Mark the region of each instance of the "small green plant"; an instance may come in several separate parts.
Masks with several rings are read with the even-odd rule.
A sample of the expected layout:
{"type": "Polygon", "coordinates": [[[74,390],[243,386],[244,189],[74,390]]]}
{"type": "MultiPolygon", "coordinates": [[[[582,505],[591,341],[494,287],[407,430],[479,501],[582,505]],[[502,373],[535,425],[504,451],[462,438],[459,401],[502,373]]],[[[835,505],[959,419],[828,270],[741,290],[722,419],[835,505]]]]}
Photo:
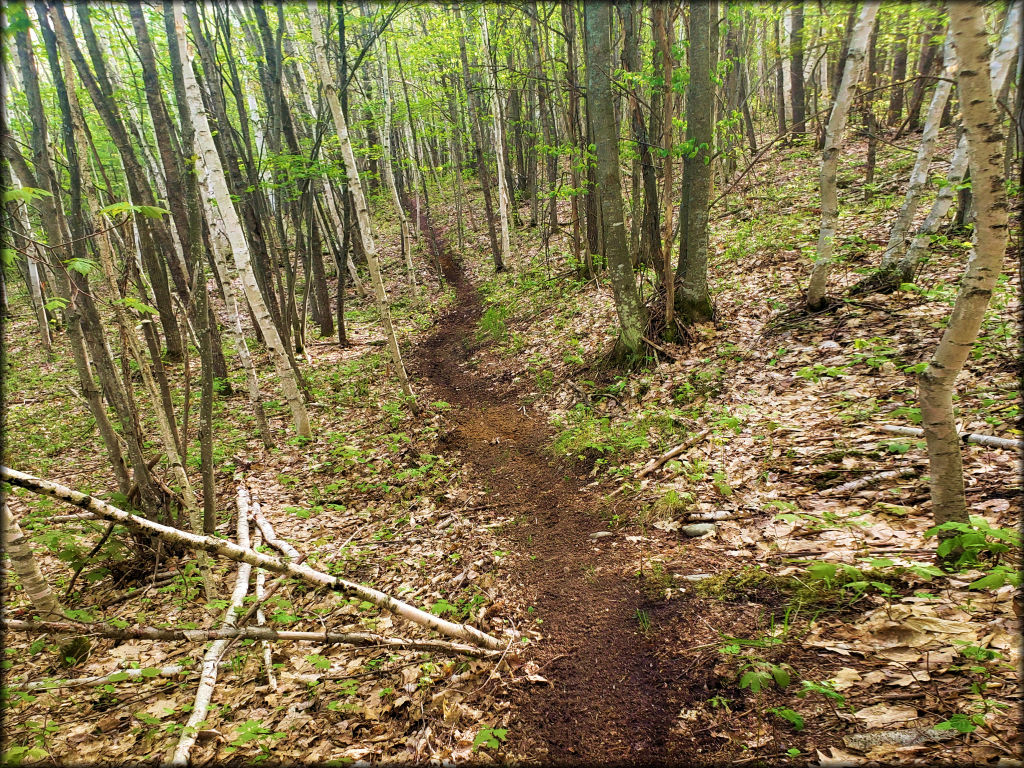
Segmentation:
{"type": "Polygon", "coordinates": [[[738,688],[747,689],[756,694],[773,682],[779,689],[785,689],[791,682],[790,668],[784,664],[780,665],[758,658],[752,658],[740,664],[738,672],[738,688]]]}
{"type": "Polygon", "coordinates": [[[637,609],[635,614],[639,625],[644,635],[648,634],[651,628],[651,619],[649,613],[642,609],[637,609]]]}
{"type": "Polygon", "coordinates": [[[804,378],[816,383],[820,381],[823,377],[838,378],[846,376],[849,366],[827,366],[820,363],[816,363],[811,366],[806,366],[796,370],[795,375],[799,377],[804,378]]]}
{"type": "Polygon", "coordinates": [[[498,749],[501,743],[507,741],[507,729],[501,728],[483,728],[477,734],[474,739],[472,747],[473,751],[478,751],[482,746],[491,749],[498,749]]]}
{"type": "Polygon", "coordinates": [[[988,570],[987,574],[968,585],[972,589],[993,589],[1009,584],[1019,587],[1022,581],[1020,571],[1002,563],[1003,556],[1012,549],[1020,549],[1022,536],[1015,529],[993,527],[981,516],[971,515],[968,523],[950,521],[928,529],[924,534],[929,537],[940,536],[937,554],[948,566],[958,570],[981,568],[988,570]]]}
{"type": "Polygon", "coordinates": [[[501,341],[507,334],[507,325],[506,323],[507,311],[504,307],[492,306],[483,311],[479,324],[478,338],[482,340],[501,341]]]}
{"type": "Polygon", "coordinates": [[[287,734],[282,732],[274,732],[264,726],[260,720],[249,720],[239,726],[236,736],[224,750],[229,753],[233,752],[243,746],[251,744],[259,748],[260,754],[251,759],[258,762],[270,758],[270,747],[275,741],[286,738],[287,734]]]}
{"type": "MultiPolygon", "coordinates": [[[[803,730],[805,726],[804,718],[797,712],[791,709],[783,707],[773,707],[767,711],[789,722],[792,726],[794,730],[799,731],[803,730]]],[[[799,754],[799,749],[796,753],[799,754]]]]}

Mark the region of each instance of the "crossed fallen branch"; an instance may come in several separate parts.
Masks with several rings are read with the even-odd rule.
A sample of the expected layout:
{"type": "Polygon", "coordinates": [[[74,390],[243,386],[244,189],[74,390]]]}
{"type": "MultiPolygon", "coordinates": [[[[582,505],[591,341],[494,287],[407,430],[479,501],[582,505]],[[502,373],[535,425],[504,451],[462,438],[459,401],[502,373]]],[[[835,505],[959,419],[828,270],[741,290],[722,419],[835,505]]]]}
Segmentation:
{"type": "Polygon", "coordinates": [[[0,479],[27,490],[64,501],[94,513],[97,517],[118,522],[130,530],[155,536],[174,543],[296,578],[318,587],[323,587],[345,594],[358,597],[407,620],[451,637],[491,650],[501,650],[507,645],[497,638],[468,625],[456,623],[440,618],[377,590],[336,577],[302,564],[297,564],[216,538],[191,533],[150,521],[122,510],[105,502],[57,483],[39,478],[5,467],[0,467],[0,479]]]}

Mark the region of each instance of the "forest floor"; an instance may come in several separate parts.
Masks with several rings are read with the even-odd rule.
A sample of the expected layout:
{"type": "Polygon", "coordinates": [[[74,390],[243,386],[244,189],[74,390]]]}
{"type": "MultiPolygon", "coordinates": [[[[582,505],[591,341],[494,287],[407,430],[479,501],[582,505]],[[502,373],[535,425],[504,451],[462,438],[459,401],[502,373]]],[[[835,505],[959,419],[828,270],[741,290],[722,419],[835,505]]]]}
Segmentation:
{"type": "MultiPolygon", "coordinates": [[[[426,277],[417,297],[402,281],[395,222],[377,220],[399,332],[424,414],[413,418],[397,393],[371,302],[350,296],[350,348],[316,339],[307,346],[317,437],[263,451],[247,409],[240,375],[216,407],[219,532],[232,537],[236,483],[244,478],[276,529],[318,568],[380,588],[450,619],[469,622],[512,644],[501,663],[343,646],[275,645],[276,690],[269,686],[257,644],[239,642],[231,651],[192,762],[455,762],[757,764],[991,764],[1020,756],[1020,634],[1013,587],[1000,581],[1001,565],[1019,566],[1019,545],[997,550],[1020,519],[1020,468],[1013,452],[968,445],[963,452],[978,556],[953,574],[935,569],[923,442],[883,432],[881,425],[916,423],[914,366],[927,359],[952,300],[966,249],[962,233],[943,237],[914,287],[889,295],[844,297],[818,317],[795,312],[816,222],[813,149],[782,148],[714,210],[712,276],[718,319],[643,368],[627,373],[603,365],[616,327],[609,287],[580,278],[568,260],[565,230],[545,243],[534,228],[514,230],[512,271],[494,276],[479,215],[459,233],[452,199],[435,200],[416,254],[426,265],[431,244],[446,278],[426,277]],[[846,481],[910,467],[912,475],[877,479],[859,491],[836,491],[846,481]],[[682,444],[686,449],[640,477],[651,461],[682,444]]],[[[173,744],[194,696],[194,674],[67,688],[57,682],[130,667],[197,666],[203,647],[95,639],[91,657],[73,670],[60,667],[40,639],[7,635],[4,728],[8,757],[32,761],[159,761],[173,744]]],[[[31,317],[13,295],[17,317],[7,325],[7,464],[107,498],[112,485],[86,409],[67,388],[74,378],[66,355],[45,356],[31,338],[31,317]]],[[[67,604],[81,621],[215,627],[224,601],[203,601],[189,560],[142,564],[117,535],[89,562],[67,604]]],[[[1016,437],[1019,275],[1014,244],[968,371],[958,380],[958,416],[964,430],[1016,437]]],[[[899,182],[859,188],[860,144],[844,160],[838,296],[877,259],[903,188],[899,182]]],[[[357,628],[415,636],[403,622],[368,605],[289,584],[267,607],[270,625],[288,629],[357,628]]],[[[103,530],[95,521],[49,522],[68,509],[15,492],[11,499],[52,583],[61,589],[103,530]]],[[[903,179],[913,157],[903,147],[880,148],[879,179],[903,179]]],[[[22,595],[5,594],[7,617],[31,616],[22,595]]],[[[286,406],[267,404],[277,435],[288,429],[286,406]]],[[[656,301],[652,278],[644,276],[645,299],[656,301]]],[[[217,575],[226,588],[235,570],[221,567],[217,575]]],[[[262,389],[277,392],[269,373],[262,389]]]]}

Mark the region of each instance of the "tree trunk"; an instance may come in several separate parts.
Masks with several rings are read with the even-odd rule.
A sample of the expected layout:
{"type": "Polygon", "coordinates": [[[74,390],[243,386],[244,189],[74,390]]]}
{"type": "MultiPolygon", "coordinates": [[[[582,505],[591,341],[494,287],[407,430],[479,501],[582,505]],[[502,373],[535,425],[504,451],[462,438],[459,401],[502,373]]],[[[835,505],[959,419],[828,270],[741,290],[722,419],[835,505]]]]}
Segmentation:
{"type": "Polygon", "coordinates": [[[921,53],[918,60],[918,78],[913,85],[908,106],[908,112],[906,120],[906,132],[916,131],[920,126],[920,113],[924,98],[925,91],[932,81],[926,77],[932,73],[934,64],[938,57],[941,44],[938,40],[945,24],[941,21],[933,23],[926,31],[922,38],[921,53]]]}
{"type": "Polygon", "coordinates": [[[375,293],[377,307],[402,390],[414,414],[419,412],[416,399],[410,384],[392,323],[390,310],[378,263],[375,244],[370,228],[370,219],[346,122],[338,97],[337,87],[327,61],[326,52],[316,0],[308,0],[308,8],[313,36],[314,51],[321,80],[332,115],[344,159],[360,235],[375,293]]]}
{"type": "Polygon", "coordinates": [[[472,80],[469,67],[465,29],[465,25],[462,21],[459,6],[455,6],[455,17],[459,24],[459,36],[460,58],[470,117],[470,123],[475,155],[478,179],[482,187],[491,253],[496,273],[506,270],[496,231],[491,191],[491,178],[484,154],[483,131],[480,123],[481,117],[481,109],[478,92],[472,80]]]}
{"type": "MultiPolygon", "coordinates": [[[[900,13],[895,23],[897,30],[893,53],[892,83],[899,83],[906,79],[907,65],[907,27],[910,13],[904,8],[900,13]]],[[[890,99],[887,113],[886,122],[889,127],[897,126],[901,123],[904,100],[904,85],[893,86],[890,92],[890,99]]]]}
{"type": "Polygon", "coordinates": [[[791,13],[792,23],[790,42],[790,59],[791,89],[793,124],[792,131],[796,136],[806,134],[805,115],[804,58],[804,13],[803,0],[797,0],[792,7],[791,13]]]}
{"type": "Polygon", "coordinates": [[[684,158],[682,198],[680,209],[680,248],[678,264],[679,283],[675,292],[676,310],[682,323],[690,324],[711,320],[713,312],[707,281],[708,243],[708,210],[712,181],[714,87],[712,81],[712,27],[717,16],[717,2],[693,4],[690,10],[690,65],[685,107],[687,128],[686,137],[692,148],[684,158]]]}
{"type": "Polygon", "coordinates": [[[400,225],[402,254],[410,284],[415,295],[417,289],[415,270],[411,253],[411,234],[409,230],[409,222],[399,195],[393,172],[394,155],[391,142],[392,120],[392,104],[390,88],[387,45],[381,45],[379,53],[381,80],[381,91],[384,97],[384,127],[382,135],[384,154],[381,163],[385,184],[390,194],[400,225]]]}
{"type": "Polygon", "coordinates": [[[32,605],[42,621],[59,621],[64,619],[64,609],[43,576],[36,560],[28,539],[22,531],[16,518],[4,500],[2,506],[4,534],[3,539],[5,552],[10,559],[15,573],[32,605]]]}
{"type": "Polygon", "coordinates": [[[206,177],[217,204],[218,211],[223,220],[234,260],[242,281],[244,292],[266,342],[268,350],[274,362],[285,398],[291,410],[296,433],[301,437],[312,438],[312,433],[298,383],[277,328],[270,316],[254,274],[249,250],[236,209],[229,193],[222,165],[212,138],[210,126],[203,108],[198,84],[195,79],[188,52],[180,6],[175,5],[175,23],[187,94],[195,131],[196,168],[206,177]]]}
{"type": "MultiPolygon", "coordinates": [[[[928,172],[938,136],[940,119],[950,95],[953,83],[944,78],[937,83],[926,117],[922,136],[913,168],[910,175],[905,199],[891,228],[888,245],[883,255],[880,268],[883,274],[892,271],[906,250],[909,232],[923,192],[928,181],[928,172]]],[[[948,35],[944,52],[944,72],[947,78],[952,76],[955,66],[955,59],[952,36],[948,35]]]]}
{"type": "Polygon", "coordinates": [[[777,16],[772,23],[774,48],[776,52],[775,63],[775,94],[777,109],[777,127],[778,135],[783,137],[787,132],[786,107],[785,70],[784,61],[782,57],[782,51],[780,29],[780,21],[777,16]]]}
{"type": "MultiPolygon", "coordinates": [[[[931,236],[937,229],[949,210],[954,196],[968,169],[968,147],[966,135],[961,135],[951,159],[946,182],[939,190],[931,208],[923,223],[917,229],[909,247],[896,266],[897,279],[903,282],[910,280],[931,243],[931,236]]],[[[992,53],[989,63],[989,70],[994,94],[998,93],[1006,82],[1011,65],[1021,37],[1021,15],[1024,4],[1018,1],[1010,5],[1000,34],[998,46],[992,53]]]]}
{"type": "Polygon", "coordinates": [[[505,161],[505,121],[500,93],[498,90],[488,32],[487,5],[478,8],[483,18],[482,28],[485,66],[492,95],[494,119],[494,141],[496,156],[497,177],[502,263],[507,266],[510,260],[509,220],[511,204],[505,161]]]}
{"type": "Polygon", "coordinates": [[[663,160],[661,201],[663,206],[659,248],[654,252],[659,253],[662,267],[661,277],[665,295],[665,334],[668,339],[674,336],[675,276],[672,259],[673,221],[673,119],[676,111],[675,94],[672,85],[674,74],[674,57],[672,51],[674,43],[674,16],[665,4],[657,3],[652,10],[653,35],[655,44],[655,73],[662,79],[661,96],[661,130],[660,141],[663,160]]]}
{"type": "Polygon", "coordinates": [[[863,72],[869,37],[872,31],[879,6],[878,0],[867,0],[863,6],[851,37],[848,55],[842,80],[837,92],[826,130],[825,144],[819,178],[821,194],[821,222],[815,262],[812,268],[806,302],[808,309],[814,311],[825,305],[829,274],[832,264],[838,216],[837,168],[855,87],[863,72]]]}
{"type": "Polygon", "coordinates": [[[647,323],[646,311],[639,298],[626,239],[619,168],[618,139],[613,109],[611,82],[612,65],[610,47],[611,14],[609,4],[599,0],[585,3],[585,32],[588,57],[587,78],[587,97],[596,146],[600,199],[603,216],[605,252],[620,324],[619,348],[626,358],[634,358],[640,354],[647,323]]]}
{"type": "Polygon", "coordinates": [[[1007,244],[1008,212],[1002,156],[1004,145],[989,66],[983,4],[950,2],[947,7],[959,66],[957,78],[977,214],[974,252],[969,261],[949,321],[936,350],[919,379],[922,420],[928,450],[931,500],[936,523],[968,522],[960,449],[952,404],[954,383],[975,342],[1001,268],[1007,244]]]}

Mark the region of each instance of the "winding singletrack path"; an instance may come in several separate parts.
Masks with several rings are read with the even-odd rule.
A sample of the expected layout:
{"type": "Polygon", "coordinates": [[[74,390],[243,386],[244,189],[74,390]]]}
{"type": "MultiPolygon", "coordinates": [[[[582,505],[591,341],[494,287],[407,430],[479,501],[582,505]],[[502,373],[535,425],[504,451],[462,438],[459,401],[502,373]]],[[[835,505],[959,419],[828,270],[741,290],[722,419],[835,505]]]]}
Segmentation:
{"type": "Polygon", "coordinates": [[[637,610],[661,616],[663,607],[649,605],[634,577],[640,562],[636,547],[624,542],[623,534],[592,541],[590,534],[605,527],[600,513],[607,505],[600,495],[585,487],[586,481],[544,452],[553,432],[545,422],[526,414],[513,395],[505,395],[490,381],[465,363],[476,347],[476,330],[481,311],[479,296],[440,234],[425,224],[424,229],[447,279],[458,291],[455,306],[437,322],[435,333],[417,346],[410,360],[413,373],[433,390],[432,396],[452,404],[454,429],[446,436],[445,450],[459,453],[493,497],[516,510],[518,524],[509,528],[510,547],[521,554],[515,577],[522,592],[531,596],[544,640],[531,651],[549,685],[537,684],[515,688],[507,753],[527,762],[549,764],[639,764],[689,762],[697,744],[672,732],[683,701],[695,694],[693,669],[683,669],[683,658],[664,647],[665,633],[643,633],[637,610]]]}

